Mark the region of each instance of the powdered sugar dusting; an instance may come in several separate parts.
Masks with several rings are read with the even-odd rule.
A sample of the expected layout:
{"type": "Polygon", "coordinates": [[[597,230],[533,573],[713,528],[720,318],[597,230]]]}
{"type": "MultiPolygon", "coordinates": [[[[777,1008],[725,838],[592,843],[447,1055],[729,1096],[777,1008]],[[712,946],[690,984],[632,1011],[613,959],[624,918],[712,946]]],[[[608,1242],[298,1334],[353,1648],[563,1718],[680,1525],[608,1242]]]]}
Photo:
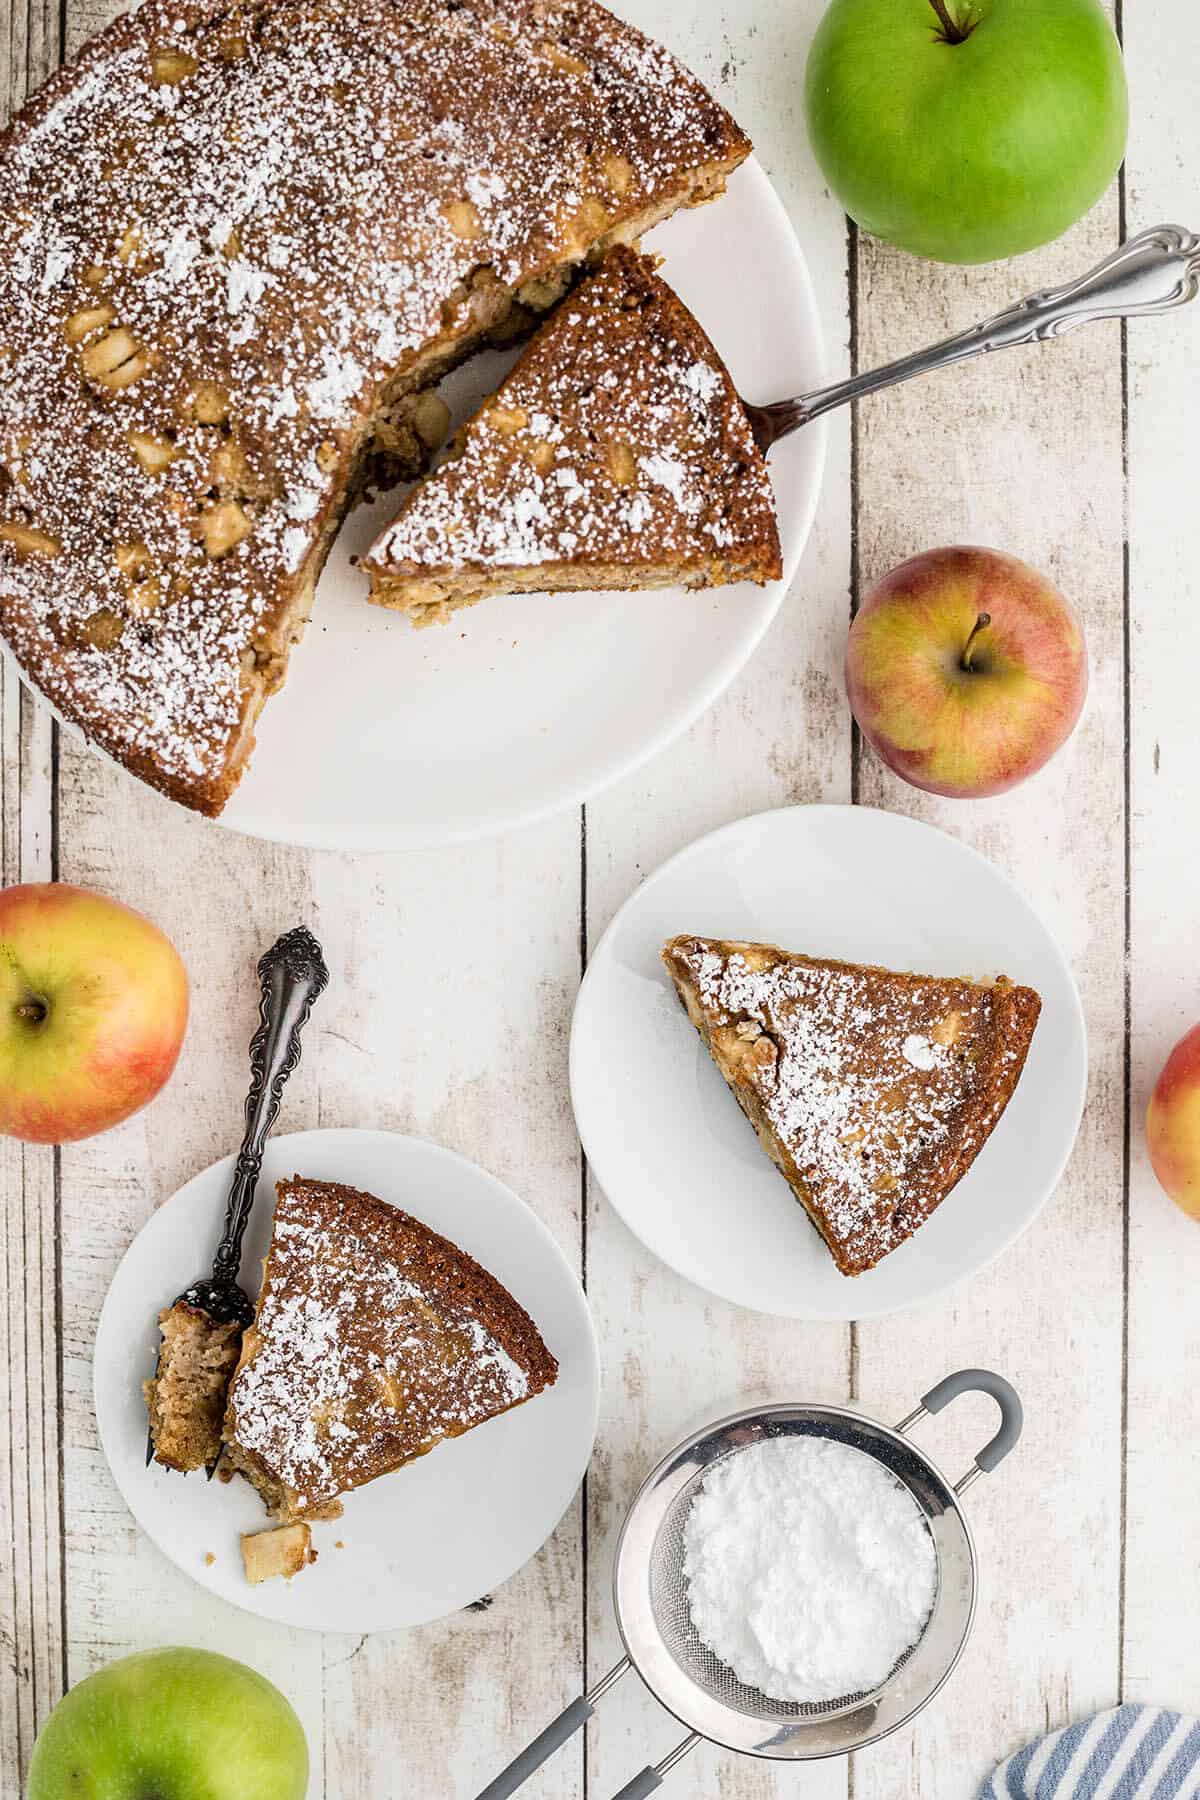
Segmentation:
{"type": "Polygon", "coordinates": [[[711,344],[646,260],[618,249],[543,329],[488,407],[471,426],[461,452],[415,490],[370,554],[369,567],[407,577],[478,567],[492,570],[563,563],[676,564],[686,573],[698,564],[714,579],[724,558],[760,577],[778,555],[770,479],[732,384],[711,344]]]}
{"type": "Polygon", "coordinates": [[[918,1070],[927,1072],[937,1067],[939,1050],[927,1037],[917,1033],[911,1033],[906,1037],[902,1046],[902,1054],[905,1060],[918,1070]]]}
{"type": "Polygon", "coordinates": [[[177,795],[210,804],[240,734],[247,693],[280,678],[311,578],[383,382],[413,365],[434,340],[453,349],[479,330],[485,290],[506,293],[578,256],[607,228],[687,191],[713,165],[738,160],[746,147],[730,120],[671,58],[589,0],[265,0],[232,11],[213,0],[148,0],[103,33],[33,101],[0,144],[0,626],[29,675],[113,753],[177,795]],[[318,502],[312,505],[312,464],[322,451],[318,502]]]}
{"type": "Polygon", "coordinates": [[[257,1455],[270,1474],[297,1492],[297,1507],[311,1509],[439,1441],[513,1406],[545,1386],[548,1357],[528,1320],[491,1278],[421,1224],[383,1203],[332,1184],[298,1181],[281,1185],[264,1291],[254,1329],[257,1347],[231,1386],[229,1401],[237,1444],[257,1455]],[[523,1362],[533,1344],[540,1353],[541,1367],[523,1362]]]}
{"type": "Polygon", "coordinates": [[[675,940],[665,954],[685,998],[691,987],[716,1058],[740,1095],[752,1093],[780,1147],[786,1174],[793,1167],[830,1236],[853,1269],[870,1267],[918,1226],[968,1166],[1005,1106],[1037,1015],[1036,995],[1013,1017],[1011,996],[1029,995],[1004,983],[993,985],[901,975],[814,960],[760,945],[730,945],[694,938],[675,940]]]}

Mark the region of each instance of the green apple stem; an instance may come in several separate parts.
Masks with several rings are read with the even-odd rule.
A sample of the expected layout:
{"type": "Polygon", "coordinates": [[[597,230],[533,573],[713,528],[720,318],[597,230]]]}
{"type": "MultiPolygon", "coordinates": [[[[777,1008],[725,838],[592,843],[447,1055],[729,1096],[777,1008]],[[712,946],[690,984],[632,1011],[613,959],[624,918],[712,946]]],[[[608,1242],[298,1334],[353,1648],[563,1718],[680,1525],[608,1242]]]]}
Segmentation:
{"type": "Polygon", "coordinates": [[[972,668],[972,653],[977,639],[981,631],[991,624],[991,619],[988,613],[984,612],[979,614],[965,644],[961,659],[961,666],[964,671],[971,672],[972,668]]]}
{"type": "Polygon", "coordinates": [[[962,43],[970,34],[970,25],[961,25],[952,15],[946,0],[929,0],[939,20],[944,41],[950,44],[962,43]]]}

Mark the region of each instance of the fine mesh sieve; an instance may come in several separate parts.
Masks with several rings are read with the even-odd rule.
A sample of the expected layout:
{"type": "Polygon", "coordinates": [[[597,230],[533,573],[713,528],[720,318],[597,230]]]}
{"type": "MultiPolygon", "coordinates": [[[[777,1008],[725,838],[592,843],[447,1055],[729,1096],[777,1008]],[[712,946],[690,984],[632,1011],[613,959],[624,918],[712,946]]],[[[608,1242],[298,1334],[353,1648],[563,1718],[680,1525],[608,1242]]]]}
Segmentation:
{"type": "MultiPolygon", "coordinates": [[[[867,1699],[867,1691],[860,1690],[831,1699],[808,1702],[791,1702],[772,1697],[741,1681],[699,1636],[692,1624],[684,1566],[684,1540],[686,1523],[693,1501],[712,1468],[741,1454],[750,1445],[774,1439],[802,1436],[824,1437],[865,1451],[860,1418],[826,1408],[778,1408],[767,1414],[743,1414],[715,1429],[738,1441],[706,1435],[706,1446],[710,1451],[724,1445],[699,1468],[694,1470],[669,1505],[655,1535],[648,1568],[649,1604],[657,1634],[677,1667],[709,1700],[757,1721],[809,1720],[827,1716],[867,1699]]],[[[913,1646],[898,1660],[895,1673],[911,1657],[913,1646]]]]}
{"type": "Polygon", "coordinates": [[[572,1704],[478,1796],[478,1800],[506,1800],[590,1715],[601,1697],[630,1667],[690,1733],[662,1762],[635,1775],[614,1800],[641,1800],[660,1786],[665,1774],[703,1738],[735,1751],[773,1759],[805,1760],[848,1754],[898,1729],[930,1701],[949,1677],[966,1642],[975,1609],[976,1565],[972,1539],[957,1498],[981,1474],[993,1470],[1016,1443],[1023,1423],[1020,1401],[1008,1382],[988,1371],[968,1369],[944,1378],[894,1430],[846,1408],[821,1405],[780,1405],[749,1410],[701,1429],[677,1447],[654,1468],[633,1500],[617,1545],[613,1604],[626,1655],[600,1682],[572,1704]],[[775,1700],[741,1681],[704,1645],[691,1624],[684,1571],[684,1525],[694,1497],[711,1468],[756,1443],[791,1436],[825,1437],[858,1449],[886,1467],[911,1496],[930,1534],[937,1562],[934,1604],[919,1638],[876,1689],[817,1702],[775,1700]],[[904,1435],[920,1419],[968,1391],[985,1391],[999,1403],[1001,1427],[954,1487],[904,1435]]]}

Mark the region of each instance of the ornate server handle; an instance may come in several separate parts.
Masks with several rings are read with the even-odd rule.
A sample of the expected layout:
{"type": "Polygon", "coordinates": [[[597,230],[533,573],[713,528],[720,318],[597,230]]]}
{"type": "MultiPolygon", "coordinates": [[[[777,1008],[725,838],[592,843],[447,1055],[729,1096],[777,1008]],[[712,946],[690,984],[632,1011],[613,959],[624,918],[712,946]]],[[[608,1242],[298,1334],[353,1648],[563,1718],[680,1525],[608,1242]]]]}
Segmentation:
{"type": "Polygon", "coordinates": [[[1200,289],[1200,236],[1176,225],[1159,225],[1138,234],[1086,274],[1069,284],[1035,293],[980,324],[888,364],[796,398],[763,406],[747,406],[757,439],[762,449],[833,408],[914,377],[988,351],[1055,338],[1076,326],[1106,319],[1143,316],[1167,311],[1191,301],[1200,289]]]}
{"type": "Polygon", "coordinates": [[[257,965],[261,983],[260,1024],[250,1044],[251,1084],[245,1106],[245,1133],[231,1183],[223,1234],[213,1261],[214,1285],[235,1284],[238,1276],[242,1242],[262,1164],[266,1140],[277,1119],[284,1086],[300,1060],[302,1032],[312,1006],[327,984],[328,972],[318,943],[306,928],[298,927],[280,937],[257,965]]]}

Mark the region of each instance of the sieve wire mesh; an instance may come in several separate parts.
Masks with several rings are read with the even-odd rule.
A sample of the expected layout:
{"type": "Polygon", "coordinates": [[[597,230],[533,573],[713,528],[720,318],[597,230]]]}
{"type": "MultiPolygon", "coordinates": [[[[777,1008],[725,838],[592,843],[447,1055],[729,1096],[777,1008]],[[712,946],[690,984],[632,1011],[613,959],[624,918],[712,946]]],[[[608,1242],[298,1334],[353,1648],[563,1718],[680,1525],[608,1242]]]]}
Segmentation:
{"type": "MultiPolygon", "coordinates": [[[[684,1533],[690,1505],[711,1468],[753,1446],[751,1441],[732,1447],[700,1469],[674,1499],[661,1522],[652,1547],[648,1571],[650,1606],[662,1641],[683,1673],[712,1700],[750,1717],[763,1720],[825,1720],[860,1705],[882,1692],[914,1653],[921,1639],[903,1653],[881,1686],[819,1701],[799,1702],[776,1699],[741,1681],[700,1638],[691,1621],[684,1570],[684,1533]]],[[[851,1429],[844,1431],[825,1429],[811,1433],[846,1443],[885,1466],[909,1495],[929,1529],[926,1497],[900,1478],[887,1457],[851,1429]]],[[[937,1590],[922,1636],[937,1611],[937,1590]]],[[[942,1572],[938,1558],[938,1588],[942,1572]]]]}

